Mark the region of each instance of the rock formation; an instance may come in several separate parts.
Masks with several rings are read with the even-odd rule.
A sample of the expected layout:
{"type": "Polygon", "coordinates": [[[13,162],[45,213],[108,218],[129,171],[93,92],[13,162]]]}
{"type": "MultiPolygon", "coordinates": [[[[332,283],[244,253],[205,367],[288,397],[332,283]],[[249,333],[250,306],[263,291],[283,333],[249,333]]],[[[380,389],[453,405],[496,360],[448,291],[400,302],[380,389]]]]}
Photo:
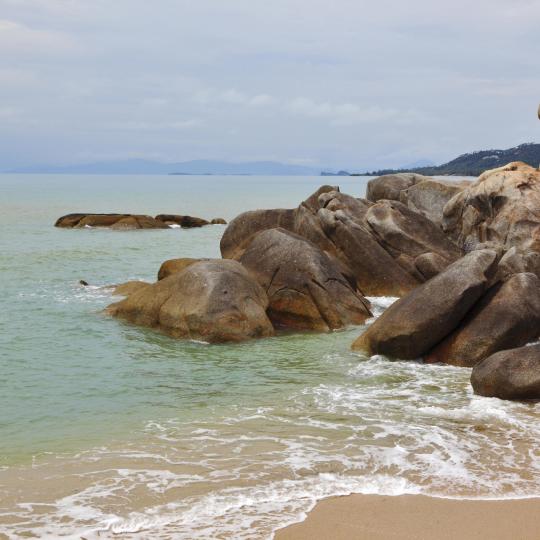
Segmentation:
{"type": "Polygon", "coordinates": [[[531,345],[498,352],[490,356],[474,367],[471,376],[471,383],[475,393],[487,397],[496,397],[509,400],[540,399],[540,344],[531,345]]]}
{"type": "Polygon", "coordinates": [[[238,260],[245,267],[267,292],[269,300],[268,314],[274,326],[282,328],[304,329],[326,331],[340,328],[350,324],[361,324],[371,315],[368,301],[354,289],[341,271],[339,264],[332,258],[306,239],[284,229],[278,228],[263,231],[254,236],[251,242],[238,260]]]}
{"type": "Polygon", "coordinates": [[[213,343],[242,341],[251,338],[270,336],[275,332],[265,312],[268,306],[268,298],[265,292],[240,263],[230,260],[210,260],[194,263],[183,270],[131,294],[124,300],[107,307],[107,313],[138,325],[158,329],[174,337],[201,340],[213,343]]]}
{"type": "Polygon", "coordinates": [[[418,359],[428,352],[454,329],[483,294],[496,267],[496,253],[490,250],[474,251],[455,262],[439,274],[393,304],[354,342],[352,348],[367,355],[380,354],[402,359],[418,359]]]}

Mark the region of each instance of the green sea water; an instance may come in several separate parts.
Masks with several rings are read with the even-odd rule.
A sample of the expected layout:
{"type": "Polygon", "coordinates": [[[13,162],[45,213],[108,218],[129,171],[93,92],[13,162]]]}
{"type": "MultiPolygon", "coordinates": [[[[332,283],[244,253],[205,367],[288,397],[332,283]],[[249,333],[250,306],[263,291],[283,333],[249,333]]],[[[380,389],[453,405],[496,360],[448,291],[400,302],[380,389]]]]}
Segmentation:
{"type": "MultiPolygon", "coordinates": [[[[422,493],[459,497],[507,497],[540,495],[540,461],[536,444],[540,431],[538,406],[475,397],[469,389],[469,369],[360,357],[349,350],[361,327],[328,334],[296,334],[232,345],[212,345],[178,340],[105,317],[101,310],[116,299],[105,286],[133,279],[154,280],[161,262],[174,257],[219,257],[219,242],[225,226],[147,231],[71,230],[53,228],[56,218],[68,212],[176,213],[229,220],[242,211],[255,208],[294,207],[324,182],[317,177],[252,177],[0,175],[0,189],[0,537],[89,538],[269,538],[276,527],[300,518],[319,497],[347,493],[422,493]],[[78,284],[84,278],[91,287],[78,284]]],[[[359,197],[365,193],[366,178],[335,178],[343,191],[359,197]]],[[[372,298],[376,316],[392,303],[392,298],[372,298]]]]}

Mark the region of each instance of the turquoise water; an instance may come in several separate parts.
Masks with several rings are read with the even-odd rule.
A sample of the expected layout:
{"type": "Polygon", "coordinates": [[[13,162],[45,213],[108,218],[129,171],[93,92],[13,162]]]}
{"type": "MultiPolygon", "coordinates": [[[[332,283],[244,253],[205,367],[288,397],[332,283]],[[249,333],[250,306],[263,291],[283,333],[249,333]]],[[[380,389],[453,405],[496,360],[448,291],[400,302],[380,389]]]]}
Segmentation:
{"type": "MultiPolygon", "coordinates": [[[[223,226],[150,231],[66,230],[52,227],[57,216],[76,211],[108,212],[175,213],[230,219],[242,211],[255,208],[294,207],[326,181],[339,182],[342,191],[358,196],[364,195],[366,178],[253,177],[49,176],[0,175],[0,266],[2,305],[0,325],[0,537],[48,537],[195,538],[269,538],[276,527],[300,518],[319,497],[347,493],[423,493],[460,497],[504,497],[540,495],[540,461],[536,444],[540,434],[538,406],[474,397],[470,389],[468,369],[364,358],[348,350],[361,328],[326,334],[287,335],[236,345],[210,345],[179,341],[105,317],[100,311],[115,299],[104,286],[133,279],[154,280],[161,261],[176,257],[218,257],[223,226]],[[87,289],[78,284],[80,278],[92,284],[87,289]]],[[[372,298],[377,316],[393,300],[372,298]]]]}

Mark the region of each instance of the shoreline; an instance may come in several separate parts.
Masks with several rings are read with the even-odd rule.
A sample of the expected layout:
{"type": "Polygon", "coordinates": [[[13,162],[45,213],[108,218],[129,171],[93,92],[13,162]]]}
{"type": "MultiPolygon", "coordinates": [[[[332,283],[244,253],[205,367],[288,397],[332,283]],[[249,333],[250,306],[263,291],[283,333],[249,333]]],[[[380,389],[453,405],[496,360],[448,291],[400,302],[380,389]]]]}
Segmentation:
{"type": "Polygon", "coordinates": [[[537,540],[540,536],[540,497],[504,499],[454,499],[421,495],[404,495],[390,496],[353,494],[348,496],[332,497],[319,501],[303,521],[277,530],[272,538],[279,540],[454,540],[459,538],[469,540],[506,540],[511,537],[520,540],[537,540]]]}

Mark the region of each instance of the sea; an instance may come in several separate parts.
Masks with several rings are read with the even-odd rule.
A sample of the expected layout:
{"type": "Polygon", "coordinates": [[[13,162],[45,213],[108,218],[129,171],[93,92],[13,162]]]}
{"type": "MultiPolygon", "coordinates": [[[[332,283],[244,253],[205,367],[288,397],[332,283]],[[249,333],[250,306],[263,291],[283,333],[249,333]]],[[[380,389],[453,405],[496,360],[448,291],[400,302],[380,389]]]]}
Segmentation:
{"type": "MultiPolygon", "coordinates": [[[[342,191],[361,198],[365,193],[367,177],[144,176],[0,175],[0,539],[270,539],[278,528],[302,519],[320,498],[351,493],[395,495],[425,494],[439,497],[497,499],[540,496],[540,409],[536,403],[516,403],[474,396],[469,383],[471,369],[361,356],[349,348],[364,326],[323,334],[297,333],[236,344],[215,345],[175,339],[107,317],[102,310],[116,300],[108,286],[135,279],[154,281],[161,262],[176,257],[220,257],[219,243],[226,226],[214,225],[196,229],[113,231],[102,229],[60,229],[53,226],[59,216],[72,212],[174,213],[230,220],[243,211],[261,208],[293,208],[325,182],[338,183],[342,191]]],[[[396,299],[372,298],[375,319],[396,299]]]]}

